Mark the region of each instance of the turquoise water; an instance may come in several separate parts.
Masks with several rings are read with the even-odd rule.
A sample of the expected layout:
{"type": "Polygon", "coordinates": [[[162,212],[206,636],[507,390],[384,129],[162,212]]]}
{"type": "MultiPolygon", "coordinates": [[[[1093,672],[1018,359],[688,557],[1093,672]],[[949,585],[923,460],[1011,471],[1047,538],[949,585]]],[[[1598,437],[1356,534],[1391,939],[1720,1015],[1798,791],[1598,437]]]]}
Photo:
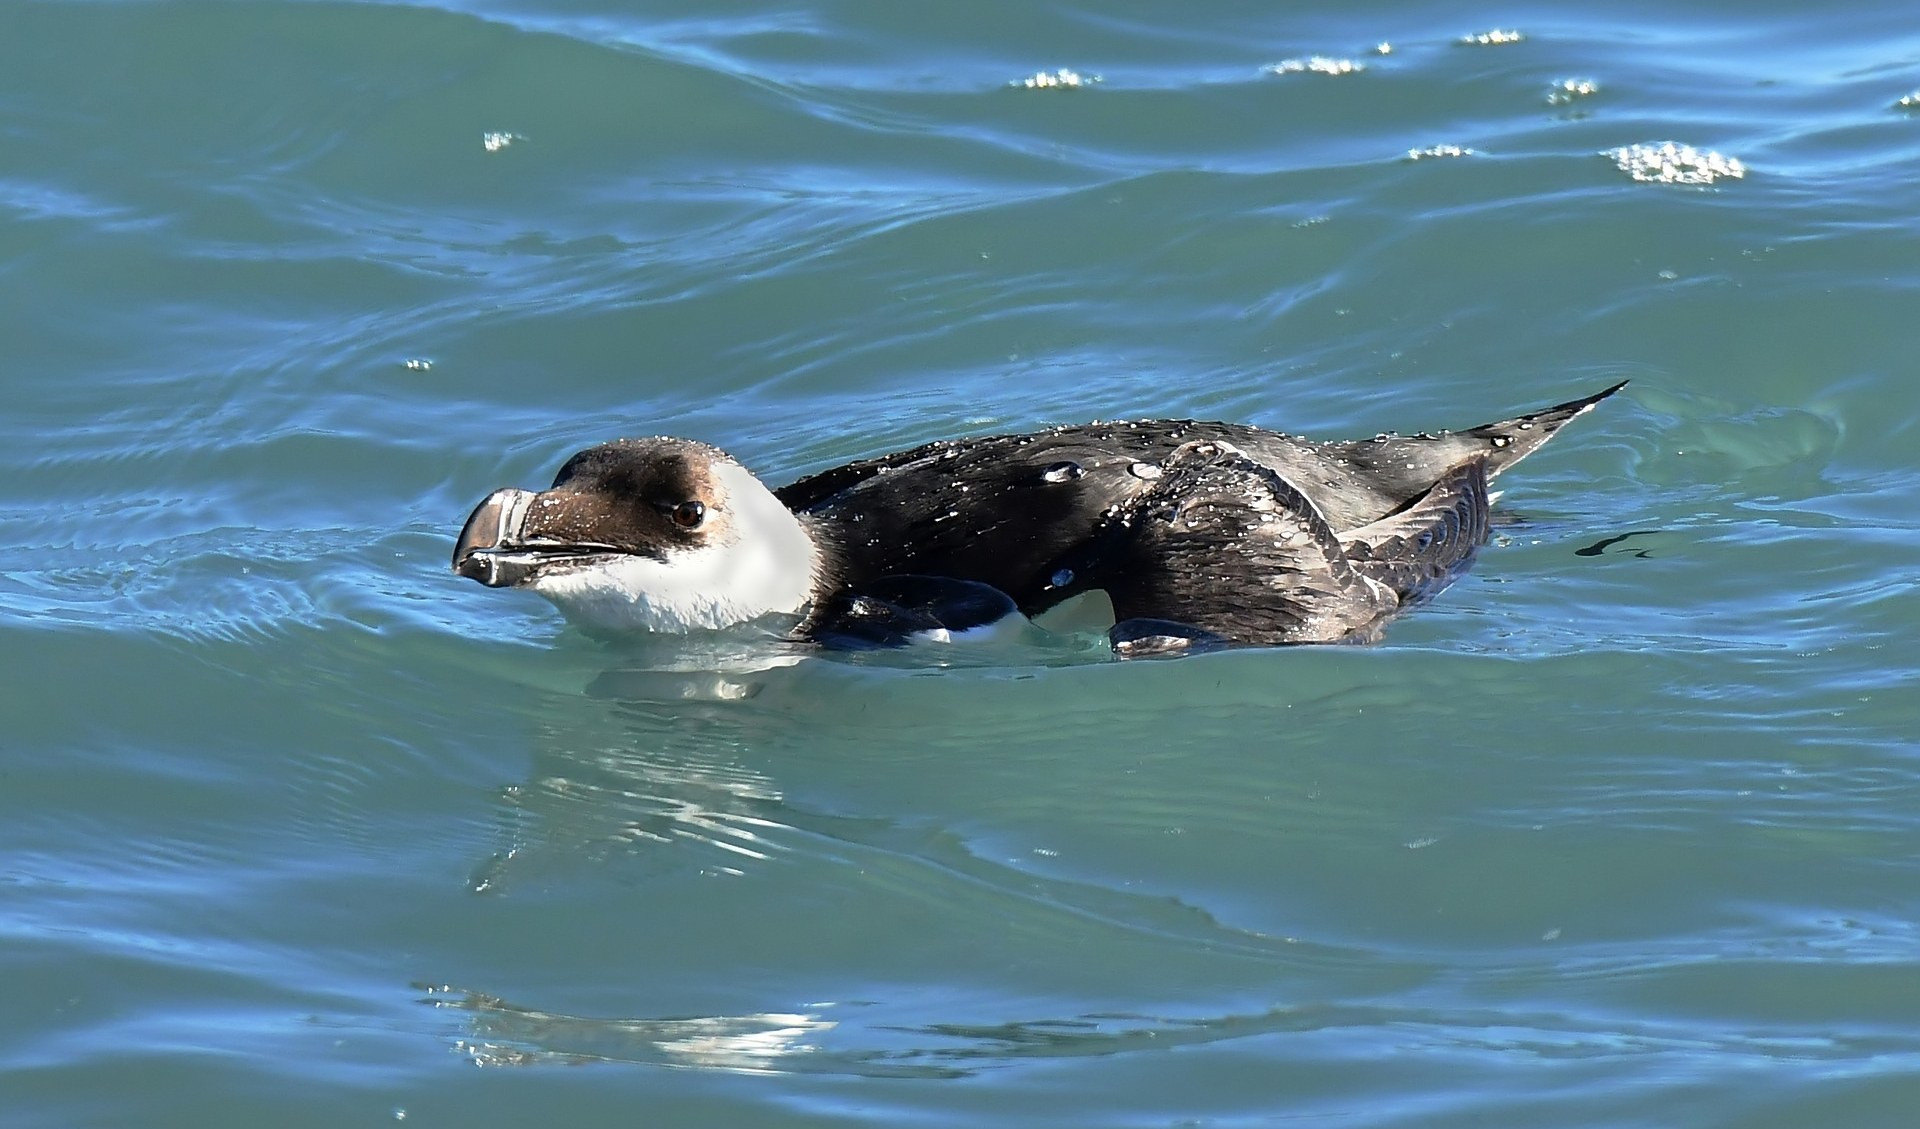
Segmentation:
{"type": "Polygon", "coordinates": [[[11,2],[0,8],[0,663],[0,1121],[9,1126],[742,1125],[1910,1126],[1920,1105],[1920,378],[1920,108],[1920,32],[1885,4],[1560,6],[1049,4],[475,2],[471,4],[11,2]],[[1225,417],[1326,437],[1473,424],[1626,379],[1632,385],[1502,481],[1512,517],[1469,576],[1371,648],[1245,652],[1127,665],[1058,650],[940,650],[716,676],[711,651],[581,637],[534,596],[486,591],[446,571],[459,521],[494,486],[537,486],[576,448],[620,434],[674,433],[721,444],[776,483],[851,458],[958,434],[1127,415],[1225,417]],[[1636,181],[1605,151],[1673,140],[1744,174],[1696,186],[1636,181]],[[1080,86],[1026,87],[1068,67],[1080,86]]]}

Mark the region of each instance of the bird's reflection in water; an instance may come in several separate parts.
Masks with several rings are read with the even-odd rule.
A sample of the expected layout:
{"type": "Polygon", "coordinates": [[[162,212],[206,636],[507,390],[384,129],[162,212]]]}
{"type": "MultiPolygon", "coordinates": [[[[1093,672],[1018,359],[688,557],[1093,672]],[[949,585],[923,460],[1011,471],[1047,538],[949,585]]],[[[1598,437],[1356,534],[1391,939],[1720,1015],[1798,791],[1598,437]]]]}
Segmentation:
{"type": "Polygon", "coordinates": [[[526,870],[566,864],[566,859],[650,856],[644,848],[680,845],[699,850],[702,870],[730,874],[778,849],[766,836],[779,828],[780,790],[768,776],[744,762],[741,751],[751,748],[765,714],[740,705],[781,672],[777,667],[761,674],[631,670],[611,671],[602,676],[628,692],[638,689],[652,693],[612,700],[602,690],[571,703],[562,720],[546,720],[534,740],[532,771],[525,781],[501,789],[502,809],[509,815],[508,840],[474,874],[476,892],[497,892],[526,870]]]}
{"type": "Polygon", "coordinates": [[[1104,636],[1069,619],[994,642],[938,644],[830,655],[767,633],[631,639],[594,655],[595,669],[581,669],[584,693],[557,693],[534,714],[533,771],[525,782],[501,789],[502,807],[509,815],[508,841],[474,873],[474,889],[490,893],[531,864],[529,853],[594,856],[645,844],[698,846],[713,872],[732,873],[781,849],[772,839],[789,815],[780,786],[759,767],[783,762],[778,751],[798,744],[847,743],[864,747],[899,739],[923,720],[889,707],[902,678],[936,677],[954,668],[1006,671],[1006,679],[1031,679],[1037,669],[1112,663],[1104,636]]]}
{"type": "MultiPolygon", "coordinates": [[[[967,762],[960,749],[1051,747],[1064,733],[1130,731],[1174,702],[1193,708],[1275,694],[1272,684],[1222,677],[1260,655],[1228,655],[1164,665],[1156,672],[1102,658],[1100,669],[915,669],[894,654],[881,665],[782,656],[720,670],[627,659],[584,675],[590,689],[546,702],[536,715],[530,774],[503,794],[508,839],[474,877],[473,889],[490,894],[537,888],[580,900],[582,878],[668,883],[695,874],[754,878],[789,859],[857,868],[859,887],[922,913],[951,887],[978,901],[961,916],[969,922],[1019,921],[1053,949],[1099,942],[1153,955],[1201,952],[1236,969],[1234,982],[1279,986],[1310,970],[1315,981],[1341,980],[1371,966],[1365,955],[1236,926],[1177,894],[1112,885],[1094,877],[1051,873],[983,848],[966,830],[952,786],[1021,759],[1011,752],[990,767],[967,762]],[[864,791],[876,775],[910,791],[864,791]],[[875,814],[859,796],[891,796],[875,814]]],[[[1027,1058],[1112,1054],[1289,1029],[1321,1020],[1298,1010],[1159,1015],[1112,1012],[1070,991],[1055,1000],[981,998],[978,986],[879,982],[857,975],[831,1004],[716,987],[717,1014],[655,1013],[617,991],[603,1010],[514,997],[518,988],[433,985],[424,1001],[463,1015],[453,1043],[482,1066],[609,1062],[744,1072],[822,1072],[880,1076],[953,1077],[1027,1058]]],[[[1295,694],[1303,691],[1296,663],[1284,669],[1295,694]]],[[[1367,672],[1325,676],[1333,686],[1367,672]]]]}

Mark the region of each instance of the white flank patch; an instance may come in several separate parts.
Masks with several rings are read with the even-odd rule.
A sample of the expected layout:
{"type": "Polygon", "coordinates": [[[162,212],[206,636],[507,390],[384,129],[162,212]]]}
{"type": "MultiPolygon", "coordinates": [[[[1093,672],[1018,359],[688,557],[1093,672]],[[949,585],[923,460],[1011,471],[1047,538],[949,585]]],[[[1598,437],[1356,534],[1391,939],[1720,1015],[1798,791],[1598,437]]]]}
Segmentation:
{"type": "Polygon", "coordinates": [[[624,556],[539,577],[528,586],[557,605],[569,617],[601,627],[675,633],[733,627],[768,615],[799,613],[812,597],[819,554],[803,525],[757,479],[735,462],[716,463],[713,476],[724,493],[709,501],[710,520],[718,524],[707,544],[668,553],[664,562],[638,556],[624,556]]]}
{"type": "Polygon", "coordinates": [[[1033,623],[1026,617],[1016,611],[997,620],[965,629],[935,628],[911,633],[909,637],[914,641],[947,644],[973,645],[1012,641],[1020,638],[1033,623]]]}

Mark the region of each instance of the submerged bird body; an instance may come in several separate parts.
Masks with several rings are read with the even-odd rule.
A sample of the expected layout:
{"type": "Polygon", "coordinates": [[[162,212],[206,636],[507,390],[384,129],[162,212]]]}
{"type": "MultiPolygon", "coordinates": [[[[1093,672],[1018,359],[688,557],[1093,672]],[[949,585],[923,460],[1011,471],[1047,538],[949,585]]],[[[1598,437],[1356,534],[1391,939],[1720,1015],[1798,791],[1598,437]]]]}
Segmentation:
{"type": "Polygon", "coordinates": [[[870,643],[967,628],[999,611],[1037,614],[1084,591],[1105,591],[1115,608],[1114,647],[1123,656],[1239,644],[1294,644],[1371,639],[1400,608],[1436,592],[1470,564],[1488,528],[1489,481],[1545,443],[1560,427],[1618,389],[1463,431],[1321,443],[1244,425],[1187,421],[1119,422],[945,441],[833,468],[769,492],[734,460],[711,446],[678,439],[618,440],[570,458],[547,492],[499,490],[476,509],[455,547],[454,570],[492,586],[530,586],[588,623],[669,631],[724,627],[774,614],[800,615],[799,635],[828,643],[870,643]]]}

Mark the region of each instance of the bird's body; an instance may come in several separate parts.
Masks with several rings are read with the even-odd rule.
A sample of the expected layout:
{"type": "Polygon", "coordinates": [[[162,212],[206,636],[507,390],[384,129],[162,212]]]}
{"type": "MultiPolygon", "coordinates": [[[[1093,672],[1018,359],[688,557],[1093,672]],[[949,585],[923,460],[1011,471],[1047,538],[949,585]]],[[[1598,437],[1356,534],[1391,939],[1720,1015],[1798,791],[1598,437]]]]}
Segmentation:
{"type": "Polygon", "coordinates": [[[1620,386],[1590,397],[1458,432],[1322,443],[1239,424],[1186,421],[1115,422],[943,441],[826,470],[770,492],[716,448],[680,439],[619,440],[576,454],[546,493],[500,490],[475,509],[455,551],[455,570],[493,586],[528,586],[590,622],[665,630],[717,628],[767,615],[799,615],[798,633],[823,642],[887,641],[914,631],[961,628],[995,608],[1035,615],[1083,591],[1104,590],[1115,607],[1114,646],[1124,656],[1215,645],[1311,643],[1369,639],[1399,609],[1438,590],[1471,563],[1488,527],[1489,482],[1620,386]]]}

